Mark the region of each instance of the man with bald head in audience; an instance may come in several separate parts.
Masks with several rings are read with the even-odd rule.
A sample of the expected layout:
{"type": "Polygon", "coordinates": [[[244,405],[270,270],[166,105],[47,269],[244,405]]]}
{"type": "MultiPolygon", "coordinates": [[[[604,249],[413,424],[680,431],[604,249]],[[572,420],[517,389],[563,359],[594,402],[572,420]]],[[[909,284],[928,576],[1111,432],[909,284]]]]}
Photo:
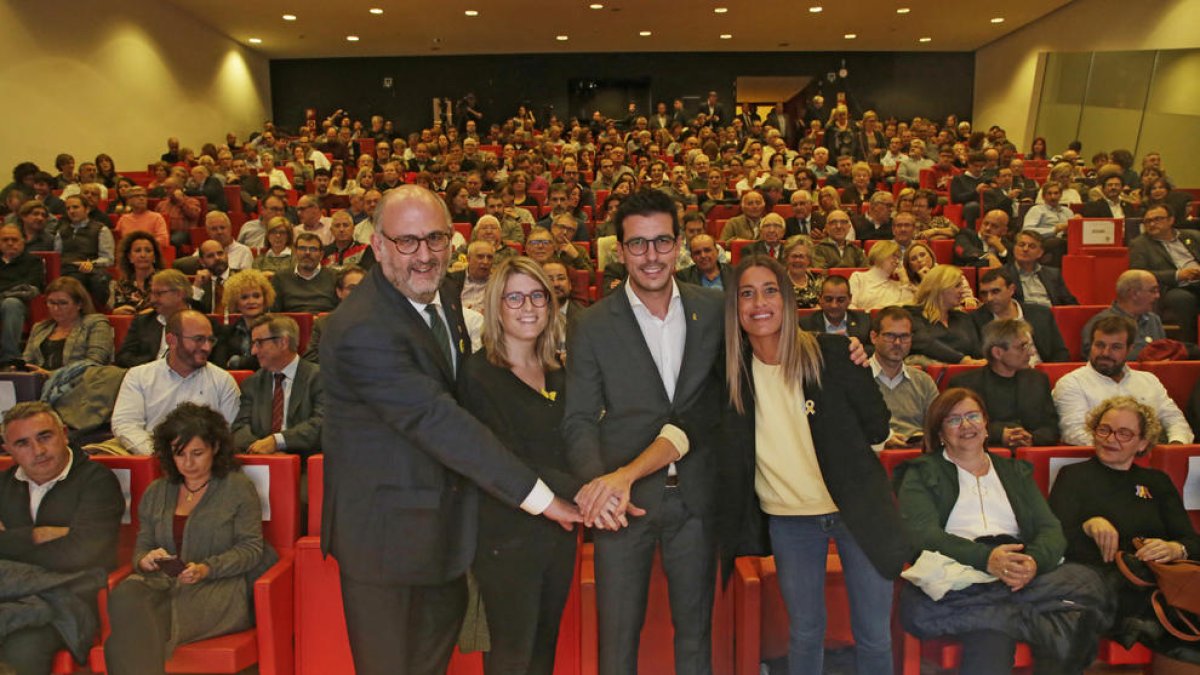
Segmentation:
{"type": "Polygon", "coordinates": [[[210,240],[218,242],[224,249],[230,270],[235,271],[252,268],[254,256],[249,247],[233,239],[231,222],[227,214],[218,211],[208,213],[205,218],[205,228],[210,240]]]}
{"type": "Polygon", "coordinates": [[[1082,335],[1083,352],[1085,356],[1089,352],[1092,330],[1095,324],[1104,317],[1114,315],[1129,319],[1136,327],[1136,334],[1129,347],[1129,359],[1136,360],[1144,347],[1154,341],[1167,338],[1162,320],[1155,310],[1160,297],[1160,286],[1156,276],[1145,270],[1130,269],[1122,273],[1118,278],[1116,284],[1116,298],[1110,306],[1092,317],[1084,327],[1082,335]]]}
{"type": "Polygon", "coordinates": [[[329,245],[333,240],[331,228],[331,219],[323,214],[322,209],[316,197],[312,195],[304,195],[297,201],[297,208],[300,220],[299,224],[295,228],[296,237],[303,233],[309,233],[318,237],[322,247],[329,245]]]}

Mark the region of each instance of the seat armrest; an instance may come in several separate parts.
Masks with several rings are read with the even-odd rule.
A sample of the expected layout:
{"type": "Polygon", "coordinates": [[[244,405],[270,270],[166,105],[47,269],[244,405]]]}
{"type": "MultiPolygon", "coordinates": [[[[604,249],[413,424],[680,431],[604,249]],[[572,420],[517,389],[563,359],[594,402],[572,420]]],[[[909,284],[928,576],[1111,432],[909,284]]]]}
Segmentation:
{"type": "Polygon", "coordinates": [[[734,562],[733,582],[735,641],[735,674],[740,675],[753,675],[759,672],[761,649],[761,622],[762,612],[761,589],[761,559],[757,557],[737,557],[734,562]]]}
{"type": "Polygon", "coordinates": [[[294,551],[289,549],[280,551],[280,560],[255,581],[254,596],[259,657],[258,670],[263,675],[293,675],[295,670],[294,633],[294,584],[295,580],[294,551]]]}

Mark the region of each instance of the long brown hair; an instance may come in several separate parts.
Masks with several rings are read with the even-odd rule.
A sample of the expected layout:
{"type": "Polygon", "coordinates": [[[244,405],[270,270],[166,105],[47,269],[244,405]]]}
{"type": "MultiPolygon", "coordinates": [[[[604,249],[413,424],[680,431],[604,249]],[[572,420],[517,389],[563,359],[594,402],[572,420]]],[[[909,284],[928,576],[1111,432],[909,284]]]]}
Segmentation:
{"type": "Polygon", "coordinates": [[[792,283],[784,266],[776,260],[766,255],[744,256],[734,271],[735,286],[725,291],[726,370],[730,401],[740,415],[745,413],[742,385],[747,366],[743,353],[745,346],[745,334],[739,322],[738,307],[740,280],[750,267],[764,267],[775,276],[781,295],[784,314],[779,347],[779,356],[785,380],[789,386],[807,385],[820,387],[823,359],[816,337],[798,327],[794,317],[795,295],[792,283]]]}

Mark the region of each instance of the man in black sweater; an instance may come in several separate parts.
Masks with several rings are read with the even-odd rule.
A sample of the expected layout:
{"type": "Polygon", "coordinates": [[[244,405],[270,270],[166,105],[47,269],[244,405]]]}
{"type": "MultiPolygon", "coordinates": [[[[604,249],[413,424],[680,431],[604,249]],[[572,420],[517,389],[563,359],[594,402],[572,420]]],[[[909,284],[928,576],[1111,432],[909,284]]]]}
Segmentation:
{"type": "Polygon", "coordinates": [[[25,321],[29,311],[29,303],[45,287],[45,274],[43,262],[37,257],[25,251],[25,237],[17,225],[6,225],[0,228],[0,362],[21,358],[21,337],[25,321]]]}
{"type": "Polygon", "coordinates": [[[277,292],[273,312],[283,312],[318,313],[332,311],[337,305],[335,273],[320,265],[323,248],[319,237],[311,233],[300,233],[293,248],[296,264],[294,269],[281,272],[272,277],[271,282],[277,292]]]}

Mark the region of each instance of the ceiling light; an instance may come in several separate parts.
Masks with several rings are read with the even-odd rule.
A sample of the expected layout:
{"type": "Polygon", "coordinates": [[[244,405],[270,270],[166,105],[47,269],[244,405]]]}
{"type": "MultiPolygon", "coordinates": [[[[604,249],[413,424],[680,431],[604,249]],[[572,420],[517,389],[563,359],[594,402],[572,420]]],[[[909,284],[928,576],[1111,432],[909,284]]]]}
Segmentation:
{"type": "Polygon", "coordinates": [[[732,34],[721,34],[719,37],[724,40],[732,39],[732,34]]]}
{"type": "Polygon", "coordinates": [[[297,16],[292,14],[286,14],[282,15],[283,20],[288,21],[293,21],[297,20],[297,16]]]}
{"type": "Polygon", "coordinates": [[[374,15],[382,15],[384,12],[384,10],[380,8],[372,8],[368,10],[370,11],[369,12],[374,15]]]}
{"type": "Polygon", "coordinates": [[[819,13],[823,11],[823,7],[821,6],[811,6],[808,11],[811,13],[819,13]]]}
{"type": "Polygon", "coordinates": [[[604,5],[599,3],[594,3],[589,5],[589,8],[595,10],[599,10],[604,8],[604,5]]]}
{"type": "Polygon", "coordinates": [[[848,33],[844,35],[844,39],[850,40],[855,39],[857,38],[857,34],[853,33],[848,33]]]}
{"type": "Polygon", "coordinates": [[[994,17],[989,21],[993,24],[997,24],[1002,23],[1006,20],[1002,17],[994,17]]]}
{"type": "Polygon", "coordinates": [[[569,40],[569,36],[567,35],[557,35],[555,40],[561,41],[565,41],[569,40]]]}
{"type": "Polygon", "coordinates": [[[355,35],[347,35],[345,40],[352,42],[356,42],[360,40],[359,36],[355,35]]]}
{"type": "Polygon", "coordinates": [[[713,12],[719,14],[723,14],[728,12],[728,8],[724,7],[718,7],[713,9],[713,12]]]}
{"type": "Polygon", "coordinates": [[[475,17],[479,15],[479,12],[476,10],[467,10],[463,13],[469,17],[475,17]]]}
{"type": "Polygon", "coordinates": [[[651,36],[653,32],[646,30],[644,30],[639,32],[639,36],[646,37],[651,36]]]}
{"type": "Polygon", "coordinates": [[[896,13],[899,14],[906,14],[910,13],[911,9],[907,7],[900,7],[902,8],[897,8],[896,13]]]}
{"type": "Polygon", "coordinates": [[[256,37],[252,37],[248,39],[248,42],[252,44],[261,44],[262,40],[256,37]]]}
{"type": "Polygon", "coordinates": [[[932,37],[922,37],[918,39],[920,43],[927,43],[932,41],[932,37]]]}

